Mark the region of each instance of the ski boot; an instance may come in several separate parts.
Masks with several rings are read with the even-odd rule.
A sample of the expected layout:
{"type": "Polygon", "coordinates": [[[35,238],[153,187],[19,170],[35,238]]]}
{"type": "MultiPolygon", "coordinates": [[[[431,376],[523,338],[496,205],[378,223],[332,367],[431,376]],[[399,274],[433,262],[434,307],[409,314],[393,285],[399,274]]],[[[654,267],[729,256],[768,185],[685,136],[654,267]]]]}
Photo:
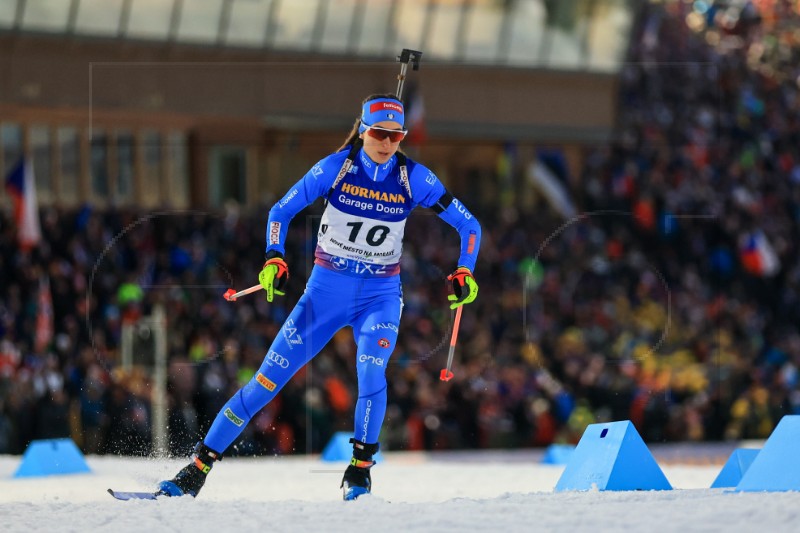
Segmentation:
{"type": "Polygon", "coordinates": [[[221,460],[222,456],[208,447],[200,441],[195,445],[194,452],[192,456],[193,462],[181,469],[175,477],[171,480],[161,482],[158,487],[157,495],[174,496],[180,496],[189,495],[195,498],[205,483],[207,475],[216,460],[221,460]]]}
{"type": "Polygon", "coordinates": [[[353,445],[353,454],[350,463],[345,472],[340,486],[343,490],[343,499],[346,501],[354,500],[364,494],[370,493],[371,489],[371,483],[370,468],[374,465],[373,456],[378,451],[379,443],[367,444],[352,438],[350,440],[353,445]]]}

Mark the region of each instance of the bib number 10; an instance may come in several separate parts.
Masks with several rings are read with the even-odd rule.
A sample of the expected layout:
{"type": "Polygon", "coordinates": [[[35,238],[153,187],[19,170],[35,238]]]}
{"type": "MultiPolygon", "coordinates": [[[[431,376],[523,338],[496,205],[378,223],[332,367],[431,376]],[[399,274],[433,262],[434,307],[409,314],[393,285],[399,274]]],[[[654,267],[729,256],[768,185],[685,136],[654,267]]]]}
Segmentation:
{"type": "MultiPolygon", "coordinates": [[[[367,232],[365,240],[370,246],[380,246],[386,239],[390,231],[389,227],[381,225],[377,225],[370,228],[367,232]]],[[[351,242],[355,243],[356,239],[362,228],[364,222],[351,222],[346,224],[347,226],[352,228],[348,240],[351,242]]]]}

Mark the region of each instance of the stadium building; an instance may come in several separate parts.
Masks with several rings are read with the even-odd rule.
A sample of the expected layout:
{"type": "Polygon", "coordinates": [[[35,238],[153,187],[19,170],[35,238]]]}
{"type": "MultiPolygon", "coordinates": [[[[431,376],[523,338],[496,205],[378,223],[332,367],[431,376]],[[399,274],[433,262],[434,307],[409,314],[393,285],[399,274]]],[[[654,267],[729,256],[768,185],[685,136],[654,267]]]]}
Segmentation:
{"type": "MultiPolygon", "coordinates": [[[[617,77],[631,30],[635,2],[624,0],[133,0],[11,0],[0,3],[0,168],[5,176],[24,153],[33,164],[41,205],[221,208],[229,199],[248,207],[270,204],[277,194],[300,177],[318,158],[341,144],[365,95],[396,90],[398,66],[394,59],[403,47],[424,51],[421,70],[410,73],[404,96],[410,107],[409,114],[420,118],[405,146],[431,166],[456,194],[470,192],[488,200],[497,196],[497,184],[489,179],[511,155],[517,168],[525,168],[540,147],[557,147],[575,180],[587,146],[608,140],[614,124],[617,77]]],[[[531,189],[517,172],[503,186],[507,192],[529,199],[531,189]]]]}

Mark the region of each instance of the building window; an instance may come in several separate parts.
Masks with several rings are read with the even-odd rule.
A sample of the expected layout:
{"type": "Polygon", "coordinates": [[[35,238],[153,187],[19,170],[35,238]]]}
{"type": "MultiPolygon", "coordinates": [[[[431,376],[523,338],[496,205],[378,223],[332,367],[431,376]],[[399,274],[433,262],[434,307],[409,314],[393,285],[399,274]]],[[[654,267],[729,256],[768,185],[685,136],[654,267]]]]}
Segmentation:
{"type": "MultiPolygon", "coordinates": [[[[389,2],[382,1],[366,2],[362,5],[359,15],[359,25],[356,30],[358,38],[357,53],[364,55],[375,55],[383,53],[386,48],[386,43],[391,41],[393,36],[396,36],[396,29],[388,27],[392,6],[389,2]],[[388,36],[387,32],[392,32],[388,36]]],[[[404,44],[410,48],[416,48],[417,44],[404,44]]]]}
{"type": "MultiPolygon", "coordinates": [[[[395,18],[392,32],[396,37],[395,48],[407,48],[418,49],[422,42],[423,36],[423,32],[426,26],[425,21],[428,14],[428,2],[420,0],[409,0],[397,4],[398,11],[395,18]]],[[[384,32],[384,27],[371,28],[372,31],[376,31],[384,32]]],[[[383,42],[382,38],[379,42],[383,42]]]]}
{"type": "Polygon", "coordinates": [[[609,0],[596,3],[589,22],[590,26],[588,30],[588,51],[589,59],[588,66],[590,70],[613,72],[619,69],[624,58],[625,50],[631,31],[632,17],[624,0],[609,0]]]}
{"type": "Polygon", "coordinates": [[[59,199],[66,204],[76,204],[80,197],[80,187],[79,183],[80,169],[80,144],[78,130],[74,127],[59,127],[56,134],[59,157],[58,156],[60,178],[59,189],[57,193],[59,199]]]}
{"type": "Polygon", "coordinates": [[[109,195],[108,149],[108,142],[107,135],[104,130],[98,128],[94,128],[90,144],[91,180],[91,196],[101,199],[107,200],[109,195]]]}
{"type": "Polygon", "coordinates": [[[349,44],[356,5],[356,0],[336,0],[327,2],[327,6],[320,7],[326,9],[325,26],[319,44],[319,50],[325,53],[346,52],[349,44]]]}
{"type": "Polygon", "coordinates": [[[170,177],[169,182],[169,196],[168,201],[172,206],[184,208],[190,206],[190,198],[188,168],[188,149],[186,135],[182,132],[174,131],[169,133],[168,140],[168,152],[170,177]]]}
{"type": "Polygon", "coordinates": [[[535,66],[541,63],[541,57],[542,35],[544,34],[547,14],[544,4],[540,1],[532,2],[517,3],[512,9],[510,28],[510,41],[506,59],[509,64],[524,66],[535,66]]]}
{"type": "Polygon", "coordinates": [[[19,161],[23,154],[23,146],[22,129],[20,125],[11,123],[3,123],[0,127],[0,143],[2,143],[2,164],[3,178],[9,173],[19,161]]]}
{"type": "Polygon", "coordinates": [[[178,37],[180,41],[209,42],[217,42],[219,38],[219,21],[222,11],[222,0],[183,0],[180,21],[178,27],[178,37]]]}
{"type": "Polygon", "coordinates": [[[132,132],[125,130],[119,130],[116,132],[117,164],[116,198],[124,203],[132,201],[134,171],[134,149],[135,140],[132,132]]]}
{"type": "Polygon", "coordinates": [[[166,39],[170,31],[170,26],[173,7],[173,2],[168,2],[164,0],[137,0],[129,5],[129,19],[126,34],[129,37],[149,39],[166,39]]]}
{"type": "Polygon", "coordinates": [[[51,156],[52,157],[50,127],[43,125],[36,125],[31,127],[29,131],[31,151],[33,163],[33,170],[37,193],[39,199],[44,200],[52,199],[54,190],[53,187],[51,156]]]}
{"type": "Polygon", "coordinates": [[[212,148],[210,152],[209,195],[209,202],[212,207],[222,207],[229,200],[234,200],[240,204],[246,204],[246,149],[239,147],[229,147],[219,146],[212,148]]]}
{"type": "Polygon", "coordinates": [[[438,3],[433,5],[432,24],[431,30],[427,38],[427,48],[431,55],[437,59],[448,60],[453,60],[458,55],[459,51],[457,48],[458,42],[458,34],[464,10],[463,5],[455,3],[438,3]]]}
{"type": "Polygon", "coordinates": [[[17,4],[16,3],[8,2],[0,2],[0,27],[7,28],[12,27],[15,21],[17,4]]]}
{"type": "Polygon", "coordinates": [[[79,5],[76,23],[76,29],[79,33],[92,34],[117,35],[119,30],[123,0],[80,0],[79,5]]]}
{"type": "Polygon", "coordinates": [[[290,2],[280,2],[278,8],[278,18],[275,28],[275,34],[271,42],[276,48],[291,49],[308,49],[311,43],[316,15],[319,5],[319,0],[294,0],[290,2]]]}
{"type": "Polygon", "coordinates": [[[143,130],[142,135],[143,164],[142,173],[143,186],[142,189],[142,202],[147,206],[157,205],[160,200],[160,191],[162,176],[162,158],[161,135],[157,130],[143,130]]]}
{"type": "Polygon", "coordinates": [[[69,18],[70,2],[66,2],[62,0],[39,0],[34,2],[32,1],[25,2],[24,7],[22,25],[25,30],[30,30],[53,31],[57,32],[66,30],[69,18]]]}
{"type": "Polygon", "coordinates": [[[467,16],[464,49],[464,58],[468,61],[474,63],[492,63],[497,57],[503,13],[502,7],[496,4],[477,3],[470,5],[467,16]]]}
{"type": "Polygon", "coordinates": [[[234,2],[231,8],[230,20],[225,37],[225,42],[229,45],[254,46],[262,46],[265,39],[268,17],[272,9],[273,0],[251,0],[246,2],[234,2]]]}

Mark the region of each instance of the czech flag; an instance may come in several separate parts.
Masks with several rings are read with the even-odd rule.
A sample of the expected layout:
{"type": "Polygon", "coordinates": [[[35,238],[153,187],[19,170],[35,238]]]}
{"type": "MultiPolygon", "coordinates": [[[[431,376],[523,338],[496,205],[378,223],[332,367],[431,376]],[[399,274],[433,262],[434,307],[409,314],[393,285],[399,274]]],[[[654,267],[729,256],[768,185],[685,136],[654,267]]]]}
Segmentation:
{"type": "Polygon", "coordinates": [[[14,218],[17,226],[19,246],[27,251],[37,245],[41,239],[41,232],[39,219],[34,176],[32,163],[25,158],[21,158],[20,162],[12,169],[6,178],[5,188],[12,200],[14,209],[14,218]]]}
{"type": "Polygon", "coordinates": [[[780,269],[780,262],[777,255],[765,236],[762,231],[757,231],[744,236],[740,244],[740,256],[742,265],[747,272],[753,275],[763,277],[770,277],[775,275],[780,269]]]}

